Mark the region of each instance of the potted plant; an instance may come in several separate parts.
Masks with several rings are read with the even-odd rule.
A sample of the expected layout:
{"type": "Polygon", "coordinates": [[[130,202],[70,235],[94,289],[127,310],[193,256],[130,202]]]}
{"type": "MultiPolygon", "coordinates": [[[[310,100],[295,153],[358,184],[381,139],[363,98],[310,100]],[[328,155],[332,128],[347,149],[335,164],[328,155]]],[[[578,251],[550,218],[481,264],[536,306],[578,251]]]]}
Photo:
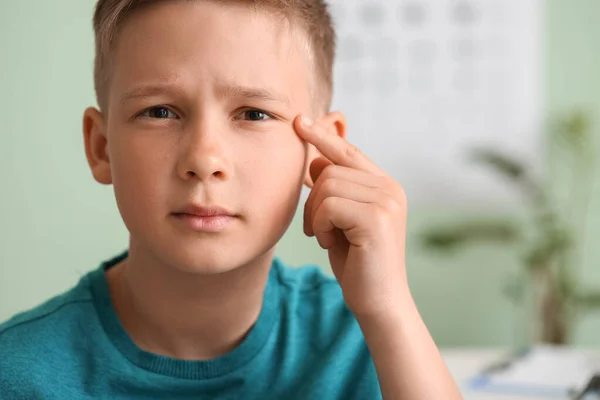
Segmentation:
{"type": "Polygon", "coordinates": [[[586,113],[578,111],[558,121],[551,131],[551,142],[559,144],[558,149],[565,153],[566,162],[559,167],[570,169],[569,210],[561,210],[556,201],[552,201],[550,187],[541,179],[535,178],[520,160],[496,149],[481,148],[471,151],[471,160],[490,169],[510,182],[514,187],[522,192],[527,200],[530,217],[524,224],[522,220],[479,219],[446,226],[432,226],[423,233],[422,242],[428,249],[445,252],[455,252],[468,245],[483,241],[491,241],[501,246],[511,245],[518,241],[523,248],[521,273],[505,285],[505,292],[515,304],[523,305],[528,294],[533,300],[534,341],[549,344],[564,344],[569,341],[570,331],[577,313],[593,307],[600,307],[600,290],[585,289],[578,280],[577,272],[581,259],[581,233],[577,228],[587,219],[595,164],[590,119],[586,113]],[[575,213],[579,218],[572,218],[575,213]]]}

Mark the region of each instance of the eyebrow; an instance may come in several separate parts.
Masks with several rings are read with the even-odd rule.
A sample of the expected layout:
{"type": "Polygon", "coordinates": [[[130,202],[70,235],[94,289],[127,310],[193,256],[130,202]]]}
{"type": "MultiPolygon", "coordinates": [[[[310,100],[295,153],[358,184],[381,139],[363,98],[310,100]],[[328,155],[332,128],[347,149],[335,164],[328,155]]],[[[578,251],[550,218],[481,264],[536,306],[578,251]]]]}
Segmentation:
{"type": "MultiPolygon", "coordinates": [[[[268,89],[251,87],[239,85],[222,85],[217,92],[220,98],[240,97],[248,100],[252,100],[276,102],[281,102],[290,105],[290,99],[282,94],[268,89]]],[[[132,89],[122,94],[120,99],[121,103],[134,99],[164,94],[172,91],[172,85],[156,84],[149,84],[132,89]]]]}
{"type": "Polygon", "coordinates": [[[289,106],[290,102],[289,98],[282,94],[267,89],[250,87],[238,85],[224,85],[219,91],[219,96],[224,98],[231,97],[240,97],[249,100],[253,100],[277,102],[282,102],[289,106]]]}
{"type": "Polygon", "coordinates": [[[135,88],[126,92],[121,95],[120,102],[123,103],[129,100],[157,95],[166,94],[169,90],[169,85],[152,84],[146,85],[135,88]]]}

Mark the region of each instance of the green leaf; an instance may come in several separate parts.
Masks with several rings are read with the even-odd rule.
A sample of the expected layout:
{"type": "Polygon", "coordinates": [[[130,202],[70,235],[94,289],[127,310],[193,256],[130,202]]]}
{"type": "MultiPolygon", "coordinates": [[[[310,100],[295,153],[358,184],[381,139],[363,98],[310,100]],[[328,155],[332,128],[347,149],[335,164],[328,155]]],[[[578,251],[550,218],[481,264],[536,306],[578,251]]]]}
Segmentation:
{"type": "Polygon", "coordinates": [[[574,300],[576,304],[582,307],[589,309],[596,308],[600,308],[600,291],[590,291],[588,292],[582,292],[578,293],[574,296],[574,300]]]}
{"type": "Polygon", "coordinates": [[[487,220],[489,221],[473,221],[453,226],[447,227],[433,228],[425,231],[422,235],[422,243],[427,248],[445,251],[454,250],[460,246],[475,242],[483,242],[506,243],[516,241],[520,236],[520,231],[512,222],[487,220]]]}
{"type": "Polygon", "coordinates": [[[472,161],[486,165],[512,180],[520,180],[525,176],[526,170],[523,164],[513,158],[492,149],[479,148],[472,151],[470,158],[472,161]]]}
{"type": "Polygon", "coordinates": [[[558,229],[545,232],[545,233],[525,255],[524,260],[525,264],[532,270],[548,268],[552,264],[551,261],[552,260],[559,255],[570,249],[572,245],[572,237],[567,231],[558,229]]]}
{"type": "Polygon", "coordinates": [[[591,124],[590,117],[584,110],[576,110],[570,115],[559,122],[558,127],[558,135],[573,147],[581,147],[588,143],[590,138],[590,130],[591,124]]]}
{"type": "Polygon", "coordinates": [[[425,232],[422,236],[422,242],[424,246],[430,249],[445,250],[450,250],[454,249],[459,245],[463,244],[464,241],[460,234],[451,230],[445,231],[442,230],[438,231],[433,231],[425,232]]]}

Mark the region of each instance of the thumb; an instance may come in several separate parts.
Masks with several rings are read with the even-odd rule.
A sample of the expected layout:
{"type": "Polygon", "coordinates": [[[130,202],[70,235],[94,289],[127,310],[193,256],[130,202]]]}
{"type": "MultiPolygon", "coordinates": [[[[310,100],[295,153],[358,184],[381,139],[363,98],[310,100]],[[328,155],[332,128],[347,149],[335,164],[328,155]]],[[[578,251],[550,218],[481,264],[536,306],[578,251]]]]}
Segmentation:
{"type": "Polygon", "coordinates": [[[313,184],[314,185],[321,174],[326,167],[333,164],[331,161],[324,157],[319,157],[312,161],[312,162],[309,168],[310,174],[313,184]]]}

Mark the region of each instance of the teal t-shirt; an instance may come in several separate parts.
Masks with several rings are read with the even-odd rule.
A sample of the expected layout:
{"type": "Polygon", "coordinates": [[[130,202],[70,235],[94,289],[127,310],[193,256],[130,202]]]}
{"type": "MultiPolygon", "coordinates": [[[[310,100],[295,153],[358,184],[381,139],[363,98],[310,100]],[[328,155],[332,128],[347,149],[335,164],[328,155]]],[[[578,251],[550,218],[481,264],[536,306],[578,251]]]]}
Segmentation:
{"type": "Polygon", "coordinates": [[[278,258],[274,259],[265,290],[263,307],[257,321],[243,342],[231,352],[215,359],[206,361],[184,361],[147,352],[137,347],[123,328],[111,303],[105,271],[126,257],[126,252],[84,276],[74,288],[34,309],[17,315],[0,326],[0,400],[38,399],[61,400],[97,398],[102,399],[308,399],[380,399],[381,395],[373,363],[358,324],[344,303],[340,288],[335,280],[325,276],[317,267],[288,268],[278,258]]]}

